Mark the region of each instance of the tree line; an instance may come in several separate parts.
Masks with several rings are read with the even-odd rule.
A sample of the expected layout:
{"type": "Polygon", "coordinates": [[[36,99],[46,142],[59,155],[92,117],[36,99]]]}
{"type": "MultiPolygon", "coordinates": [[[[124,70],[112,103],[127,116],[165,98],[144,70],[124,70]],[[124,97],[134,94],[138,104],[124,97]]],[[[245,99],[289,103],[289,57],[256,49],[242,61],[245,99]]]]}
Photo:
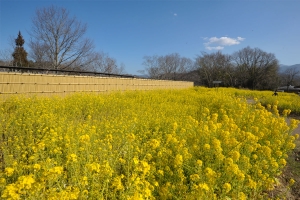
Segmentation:
{"type": "MultiPolygon", "coordinates": [[[[13,42],[14,49],[12,53],[9,51],[0,51],[0,65],[53,69],[88,71],[118,74],[125,74],[125,64],[118,64],[116,60],[105,53],[95,51],[94,45],[92,41],[84,37],[87,30],[87,25],[80,22],[74,17],[70,16],[69,12],[64,8],[52,6],[36,10],[35,16],[32,21],[32,28],[30,32],[29,53],[24,49],[25,41],[20,31],[17,37],[13,42]]],[[[232,87],[240,87],[252,89],[275,89],[279,86],[294,85],[300,85],[300,73],[299,68],[289,68],[282,72],[279,71],[279,63],[274,54],[266,52],[258,48],[246,47],[230,55],[224,54],[220,51],[212,53],[203,52],[194,59],[183,57],[176,53],[165,55],[144,56],[142,65],[145,67],[138,72],[149,78],[156,79],[178,80],[193,81],[197,85],[202,85],[210,87],[214,87],[214,81],[221,81],[221,86],[232,87]]]]}
{"type": "Polygon", "coordinates": [[[220,51],[212,53],[203,52],[195,58],[195,60],[183,57],[176,53],[163,56],[145,56],[143,64],[146,68],[140,72],[147,75],[151,78],[160,79],[183,80],[193,81],[198,85],[213,87],[215,81],[221,81],[221,85],[227,87],[234,87],[254,89],[265,90],[274,90],[280,86],[295,85],[300,85],[300,70],[296,66],[288,68],[283,71],[279,71],[279,63],[274,54],[266,52],[258,48],[246,47],[230,55],[224,54],[220,51]]]}

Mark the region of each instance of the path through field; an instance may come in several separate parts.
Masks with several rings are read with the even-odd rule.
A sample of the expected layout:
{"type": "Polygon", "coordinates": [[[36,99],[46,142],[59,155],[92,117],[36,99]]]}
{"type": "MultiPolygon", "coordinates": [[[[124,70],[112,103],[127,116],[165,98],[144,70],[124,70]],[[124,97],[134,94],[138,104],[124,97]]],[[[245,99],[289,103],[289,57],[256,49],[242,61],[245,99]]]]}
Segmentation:
{"type": "MultiPolygon", "coordinates": [[[[289,125],[290,119],[295,119],[300,120],[300,116],[291,116],[286,119],[286,120],[289,125]]],[[[296,134],[296,133],[300,134],[300,123],[297,128],[294,130],[292,134],[296,134]]],[[[256,102],[252,99],[247,99],[247,101],[249,104],[253,104],[256,102]]]]}
{"type": "MultiPolygon", "coordinates": [[[[296,147],[293,151],[289,156],[287,160],[287,165],[283,171],[283,173],[279,178],[281,185],[269,193],[269,196],[273,199],[280,198],[278,199],[295,200],[300,200],[300,137],[295,141],[296,147]],[[290,179],[294,179],[295,181],[294,185],[289,187],[289,183],[290,179]]],[[[287,117],[286,121],[289,125],[291,119],[295,119],[300,120],[300,116],[298,115],[292,115],[288,117],[287,117]]],[[[296,134],[300,134],[300,125],[299,123],[297,128],[293,130],[292,135],[296,134]]],[[[247,99],[248,104],[253,104],[256,102],[252,99],[247,99]]]]}
{"type": "MultiPolygon", "coordinates": [[[[291,116],[293,117],[288,117],[287,119],[287,123],[289,123],[290,119],[293,119],[291,118],[295,119],[300,120],[300,116],[291,116]]],[[[300,124],[298,124],[298,126],[293,132],[293,134],[297,134],[296,133],[300,134],[300,124]]]]}
{"type": "MultiPolygon", "coordinates": [[[[299,200],[300,198],[300,138],[298,138],[295,142],[296,146],[295,148],[290,154],[287,160],[287,165],[283,172],[283,173],[280,178],[281,183],[283,183],[283,187],[280,187],[274,191],[279,193],[282,198],[282,194],[285,199],[290,200],[299,200]],[[289,190],[288,183],[290,179],[294,179],[295,181],[294,185],[292,185],[289,190]]],[[[297,128],[292,132],[292,135],[296,134],[300,134],[300,123],[297,128]]],[[[300,116],[292,116],[287,118],[287,122],[289,125],[290,119],[294,118],[295,119],[300,120],[300,116]]]]}

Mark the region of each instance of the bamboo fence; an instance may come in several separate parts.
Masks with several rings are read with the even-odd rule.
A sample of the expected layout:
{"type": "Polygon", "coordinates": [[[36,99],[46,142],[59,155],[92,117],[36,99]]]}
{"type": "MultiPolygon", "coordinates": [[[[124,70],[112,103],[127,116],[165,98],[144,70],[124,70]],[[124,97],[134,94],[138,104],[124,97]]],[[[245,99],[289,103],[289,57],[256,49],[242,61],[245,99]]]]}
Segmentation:
{"type": "Polygon", "coordinates": [[[41,95],[45,96],[58,95],[64,95],[76,92],[88,92],[105,93],[113,91],[138,90],[168,89],[178,89],[192,87],[194,86],[193,82],[181,81],[159,80],[148,79],[130,78],[108,77],[82,76],[57,75],[22,73],[18,73],[0,72],[0,97],[8,97],[12,95],[41,95]]]}

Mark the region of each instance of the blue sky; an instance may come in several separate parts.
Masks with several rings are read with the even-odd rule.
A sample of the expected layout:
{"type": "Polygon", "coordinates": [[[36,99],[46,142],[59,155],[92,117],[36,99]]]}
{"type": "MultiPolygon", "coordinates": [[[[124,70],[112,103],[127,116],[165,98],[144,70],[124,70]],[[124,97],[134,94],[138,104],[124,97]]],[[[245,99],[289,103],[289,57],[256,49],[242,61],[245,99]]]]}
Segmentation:
{"type": "MultiPolygon", "coordinates": [[[[144,69],[143,62],[143,56],[162,55],[178,53],[182,56],[193,59],[202,52],[210,53],[219,50],[226,54],[230,54],[243,48],[249,46],[253,48],[257,47],[269,53],[274,53],[280,64],[291,65],[300,63],[300,0],[294,0],[118,0],[54,0],[50,1],[44,0],[0,0],[0,51],[11,48],[9,41],[11,37],[16,39],[19,29],[26,41],[31,40],[28,33],[32,25],[32,19],[35,15],[36,9],[53,5],[66,8],[70,12],[70,16],[75,16],[80,21],[89,25],[85,36],[93,40],[97,51],[101,51],[116,59],[119,63],[124,63],[126,72],[132,74],[140,74],[136,71],[144,69]]],[[[25,42],[25,50],[29,50],[25,42]]]]}

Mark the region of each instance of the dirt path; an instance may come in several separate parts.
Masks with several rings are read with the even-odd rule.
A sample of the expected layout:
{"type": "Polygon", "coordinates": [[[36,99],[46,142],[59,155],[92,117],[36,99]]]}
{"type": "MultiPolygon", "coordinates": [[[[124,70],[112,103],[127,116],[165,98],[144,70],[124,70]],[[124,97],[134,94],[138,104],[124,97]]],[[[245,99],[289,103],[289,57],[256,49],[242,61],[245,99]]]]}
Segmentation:
{"type": "MultiPolygon", "coordinates": [[[[287,164],[282,174],[278,178],[281,183],[281,185],[276,187],[275,188],[274,190],[269,192],[269,196],[273,199],[299,200],[300,200],[300,137],[295,141],[296,147],[291,153],[287,159],[287,164]],[[290,186],[288,182],[292,179],[296,181],[295,182],[294,185],[290,186]]],[[[290,124],[290,120],[295,119],[300,120],[300,116],[294,115],[290,115],[286,120],[287,124],[290,124]]],[[[292,135],[296,134],[300,134],[300,123],[297,128],[293,130],[292,135]]],[[[254,104],[255,102],[254,100],[250,99],[246,100],[250,104],[254,104]]]]}
{"type": "MultiPolygon", "coordinates": [[[[297,128],[293,131],[293,135],[294,134],[298,133],[300,136],[300,123],[299,123],[297,128]]],[[[291,118],[290,116],[287,120],[287,123],[289,123],[289,120],[292,119],[296,119],[296,120],[300,121],[300,116],[297,117],[293,116],[291,118]]]]}
{"type": "MultiPolygon", "coordinates": [[[[287,121],[288,125],[290,121],[290,119],[295,119],[300,120],[300,116],[291,116],[289,117],[288,117],[286,121],[287,121]]],[[[300,124],[298,124],[298,127],[294,130],[292,134],[294,134],[298,133],[300,136],[300,124]]]]}

